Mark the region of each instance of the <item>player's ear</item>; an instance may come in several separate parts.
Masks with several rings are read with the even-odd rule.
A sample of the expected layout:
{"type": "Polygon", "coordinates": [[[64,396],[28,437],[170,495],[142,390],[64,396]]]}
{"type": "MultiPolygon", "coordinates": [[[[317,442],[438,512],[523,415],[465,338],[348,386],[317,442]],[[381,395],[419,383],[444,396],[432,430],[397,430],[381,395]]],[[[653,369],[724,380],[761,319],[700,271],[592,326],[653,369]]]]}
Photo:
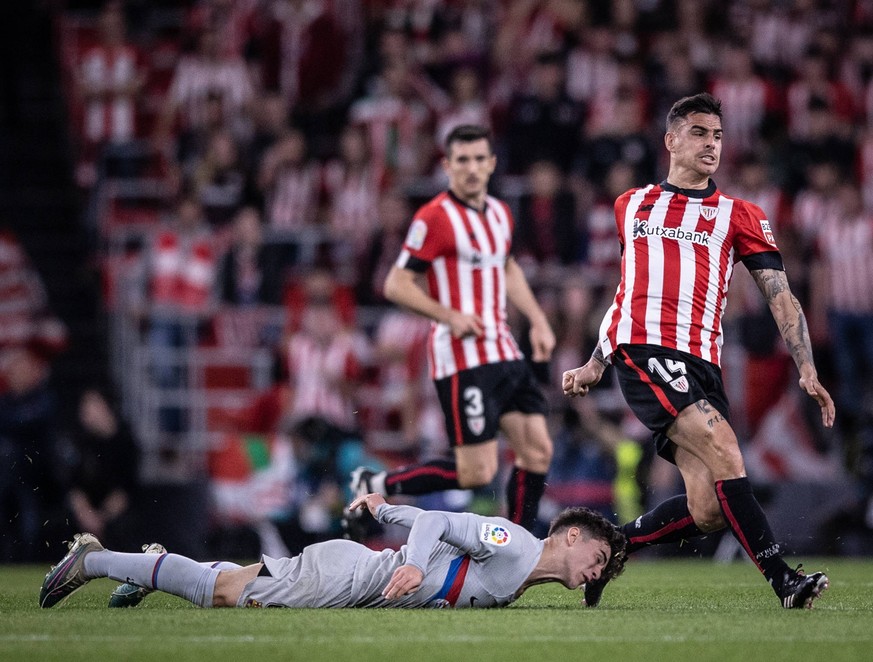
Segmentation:
{"type": "Polygon", "coordinates": [[[665,132],[664,142],[666,147],[668,151],[673,152],[673,147],[675,143],[676,135],[671,131],[665,132]]]}
{"type": "Polygon", "coordinates": [[[581,535],[581,531],[579,527],[570,526],[566,533],[566,540],[571,547],[581,535]]]}

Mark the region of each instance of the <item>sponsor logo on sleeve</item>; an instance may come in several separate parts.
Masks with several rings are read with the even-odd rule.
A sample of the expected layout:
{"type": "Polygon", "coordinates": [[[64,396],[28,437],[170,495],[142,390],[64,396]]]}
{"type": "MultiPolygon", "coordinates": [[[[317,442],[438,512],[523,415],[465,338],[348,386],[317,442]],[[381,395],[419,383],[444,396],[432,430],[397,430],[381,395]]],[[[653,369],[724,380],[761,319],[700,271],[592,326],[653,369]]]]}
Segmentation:
{"type": "Polygon", "coordinates": [[[511,532],[504,527],[494,523],[486,522],[481,525],[480,535],[480,539],[483,543],[494,546],[500,547],[508,545],[511,540],[511,532]]]}
{"type": "Polygon", "coordinates": [[[419,250],[422,248],[427,235],[428,228],[426,223],[421,219],[414,220],[409,229],[406,240],[407,246],[414,250],[419,250]]]}
{"type": "Polygon", "coordinates": [[[775,246],[776,244],[774,236],[768,219],[762,219],[760,223],[764,237],[768,243],[775,246]]]}

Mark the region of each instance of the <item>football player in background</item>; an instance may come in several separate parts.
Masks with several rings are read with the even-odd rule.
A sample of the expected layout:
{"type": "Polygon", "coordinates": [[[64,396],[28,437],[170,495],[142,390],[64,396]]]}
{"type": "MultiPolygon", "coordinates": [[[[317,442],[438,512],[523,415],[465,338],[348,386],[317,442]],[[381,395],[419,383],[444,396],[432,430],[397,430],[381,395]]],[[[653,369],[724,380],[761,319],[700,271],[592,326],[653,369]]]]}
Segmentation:
{"type": "Polygon", "coordinates": [[[488,485],[498,472],[498,429],[503,432],[516,460],[506,488],[508,518],[530,530],[534,525],[553,451],[545,417],[546,403],[536,379],[507,325],[507,299],[529,320],[533,363],[548,362],[556,342],[551,326],[535,298],[521,268],[510,253],[514,222],[509,206],[486,191],[496,163],[490,132],[482,126],[460,125],[448,134],[443,164],[450,186],[415,213],[402,250],[386,279],[383,293],[390,300],[433,321],[428,350],[431,373],[442,407],[454,457],[436,459],[385,473],[359,467],[352,475],[351,489],[358,496],[368,493],[419,495],[444,490],[473,488],[488,485]],[[426,287],[418,278],[426,278],[426,287]]]}

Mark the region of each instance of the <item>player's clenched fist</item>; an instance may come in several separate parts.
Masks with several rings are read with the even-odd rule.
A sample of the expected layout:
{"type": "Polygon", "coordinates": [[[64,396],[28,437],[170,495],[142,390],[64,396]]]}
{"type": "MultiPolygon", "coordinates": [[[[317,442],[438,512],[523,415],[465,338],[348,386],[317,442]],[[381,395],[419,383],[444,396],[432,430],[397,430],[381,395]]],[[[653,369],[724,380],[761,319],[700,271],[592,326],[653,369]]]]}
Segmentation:
{"type": "Polygon", "coordinates": [[[584,366],[563,372],[562,385],[563,393],[568,396],[584,396],[588,394],[589,388],[599,382],[604,369],[600,363],[591,359],[584,366]]]}

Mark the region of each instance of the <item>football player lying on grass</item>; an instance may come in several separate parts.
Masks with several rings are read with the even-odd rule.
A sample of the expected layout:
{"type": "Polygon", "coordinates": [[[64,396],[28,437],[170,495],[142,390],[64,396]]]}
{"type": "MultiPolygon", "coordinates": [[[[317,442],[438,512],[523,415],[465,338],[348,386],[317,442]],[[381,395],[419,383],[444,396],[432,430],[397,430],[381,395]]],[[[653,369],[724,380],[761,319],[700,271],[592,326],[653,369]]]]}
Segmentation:
{"type": "Polygon", "coordinates": [[[421,607],[500,607],[510,604],[532,585],[556,581],[573,590],[608,573],[612,577],[622,572],[625,538],[606,518],[583,507],[566,509],[555,518],[545,541],[503,518],[437,511],[425,511],[411,506],[387,504],[379,494],[369,494],[353,500],[349,509],[368,509],[380,523],[401,525],[410,529],[407,542],[397,550],[374,551],[358,543],[346,540],[334,540],[310,545],[294,558],[262,557],[261,562],[244,567],[231,563],[200,563],[153,545],[149,553],[123,553],[106,550],[96,537],[87,533],[77,535],[66,556],[47,574],[39,594],[40,607],[54,607],[92,579],[107,577],[127,583],[114,592],[115,606],[133,606],[149,591],[160,590],[183,598],[200,607],[281,607],[304,608],[378,607],[416,608],[421,607]],[[124,586],[129,598],[121,605],[115,597],[124,586]]]}

